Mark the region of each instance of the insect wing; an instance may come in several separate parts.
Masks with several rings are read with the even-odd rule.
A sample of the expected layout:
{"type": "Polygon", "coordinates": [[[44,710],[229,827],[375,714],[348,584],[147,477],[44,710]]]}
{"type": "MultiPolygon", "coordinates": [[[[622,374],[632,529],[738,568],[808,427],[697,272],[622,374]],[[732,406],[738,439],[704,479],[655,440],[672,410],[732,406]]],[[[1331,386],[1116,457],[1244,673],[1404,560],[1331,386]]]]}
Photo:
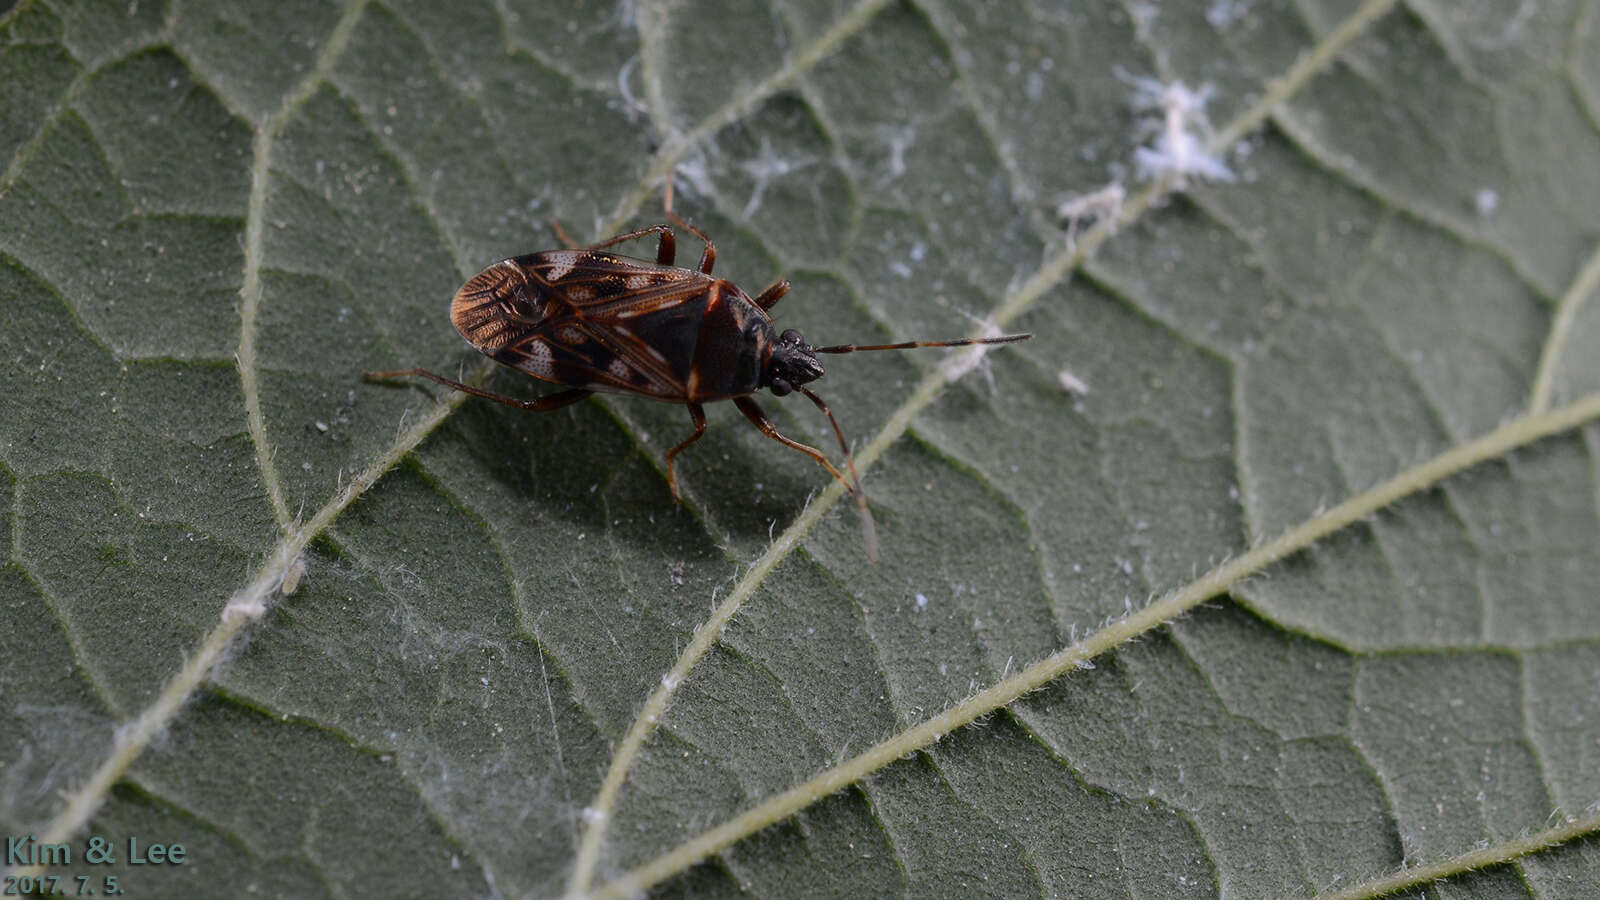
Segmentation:
{"type": "Polygon", "coordinates": [[[704,288],[709,279],[694,270],[662,265],[608,253],[580,250],[543,252],[508,260],[518,266],[554,297],[572,309],[599,316],[636,307],[653,309],[704,288]]]}
{"type": "Polygon", "coordinates": [[[612,255],[579,250],[547,252],[506,260],[485,270],[462,287],[452,303],[452,319],[467,341],[494,359],[543,380],[601,391],[635,393],[667,400],[682,400],[695,326],[702,314],[709,280],[697,272],[612,255]]]}

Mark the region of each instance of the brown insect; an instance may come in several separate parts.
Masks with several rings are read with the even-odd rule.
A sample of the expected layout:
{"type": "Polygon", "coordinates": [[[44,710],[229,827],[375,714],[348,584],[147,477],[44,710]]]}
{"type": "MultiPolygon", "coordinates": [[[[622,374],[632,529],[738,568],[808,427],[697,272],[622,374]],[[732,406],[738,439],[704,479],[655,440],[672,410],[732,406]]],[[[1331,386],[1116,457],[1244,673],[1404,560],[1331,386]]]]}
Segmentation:
{"type": "Polygon", "coordinates": [[[667,217],[702,240],[705,247],[695,270],[674,266],[676,242],[671,225],[661,224],[620,235],[590,247],[547,251],[505,259],[477,274],[458,290],[451,303],[452,322],[469,344],[497,361],[568,389],[528,401],[494,393],[419,368],[362,373],[375,380],[419,375],[460,391],[526,410],[547,411],[562,408],[598,392],[627,393],[687,405],[695,432],[666,452],[667,477],[674,499],[679,497],[674,464],[677,456],[707,431],[703,403],[729,399],[763,434],[816,460],[855,497],[861,513],[868,557],[877,559],[875,530],[843,432],[825,402],[804,385],[825,375],[817,354],[1005,343],[1027,339],[1029,333],[990,338],[811,347],[795,329],[777,333],[768,312],[791,288],[781,279],[752,298],[731,282],[711,277],[716,247],[707,235],[672,212],[668,195],[667,217]],[[751,395],[765,388],[780,398],[798,389],[829,418],[852,477],[848,481],[820,451],[782,435],[751,395]],[[609,246],[654,234],[659,236],[655,263],[601,251],[609,246]]]}

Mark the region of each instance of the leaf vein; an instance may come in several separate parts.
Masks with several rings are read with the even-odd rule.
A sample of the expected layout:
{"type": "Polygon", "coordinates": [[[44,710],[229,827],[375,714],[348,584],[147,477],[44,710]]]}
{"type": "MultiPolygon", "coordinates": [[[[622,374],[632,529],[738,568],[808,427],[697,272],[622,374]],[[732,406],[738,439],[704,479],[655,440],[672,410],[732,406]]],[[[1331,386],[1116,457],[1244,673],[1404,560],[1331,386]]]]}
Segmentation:
{"type": "MultiPolygon", "coordinates": [[[[560,678],[567,682],[567,692],[598,735],[606,731],[601,718],[582,701],[582,693],[569,674],[572,667],[562,661],[561,656],[540,638],[536,624],[529,621],[521,585],[510,563],[511,557],[499,532],[482,513],[462,497],[450,489],[427,464],[418,458],[415,464],[433,489],[476,523],[495,553],[511,596],[514,616],[521,630],[520,636],[531,641],[541,658],[541,674],[543,674],[544,659],[548,658],[555,667],[560,678]]],[[[548,675],[544,675],[545,682],[548,691],[548,675]]],[[[554,727],[554,712],[552,706],[552,727],[554,727]]]]}
{"type": "MultiPolygon", "coordinates": [[[[1467,468],[1543,438],[1560,434],[1600,416],[1600,392],[1546,414],[1530,414],[1392,477],[1285,532],[1277,538],[1247,552],[1143,608],[1062,649],[963,702],[900,733],[839,766],[833,767],[704,833],[612,881],[591,895],[592,900],[615,900],[643,890],[683,870],[713,852],[781,820],[816,801],[875,772],[907,754],[928,746],[941,736],[1005,706],[1088,661],[1174,619],[1231,588],[1245,578],[1339,530],[1467,468]]],[[[1600,829],[1599,820],[1589,830],[1600,829]]]]}
{"type": "Polygon", "coordinates": [[[274,459],[275,453],[267,435],[257,370],[258,317],[263,295],[261,278],[266,191],[270,175],[273,144],[287,122],[323,82],[341,55],[366,5],[366,0],[354,0],[344,10],[316,59],[313,68],[267,122],[256,125],[252,149],[251,185],[245,225],[245,260],[241,286],[240,333],[236,358],[250,436],[258,466],[281,535],[289,531],[293,521],[274,459]]]}
{"type": "MultiPolygon", "coordinates": [[[[1008,151],[1007,142],[1000,139],[1001,127],[993,113],[994,105],[982,101],[973,85],[973,75],[958,55],[948,51],[958,43],[949,37],[949,24],[941,20],[946,13],[938,3],[927,0],[910,0],[912,6],[917,9],[928,26],[945,46],[946,56],[954,73],[959,96],[968,113],[973,116],[991,151],[1000,162],[1010,186],[1011,199],[1019,206],[1030,209],[1035,204],[1035,193],[1029,185],[1013,153],[1008,151]]],[[[1045,243],[1059,233],[1043,226],[1042,216],[1034,215],[1029,218],[1036,236],[1045,243]]]]}
{"type": "Polygon", "coordinates": [[[1487,253],[1504,265],[1511,274],[1532,293],[1548,301],[1550,293],[1518,257],[1500,245],[1487,241],[1465,220],[1441,211],[1415,206],[1386,191],[1375,176],[1359,167],[1353,160],[1342,159],[1332,150],[1319,142],[1311,128],[1307,127],[1287,106],[1272,111],[1271,122],[1307,160],[1334,176],[1342,179],[1377,203],[1438,231],[1467,247],[1487,253]]]}
{"type": "MultiPolygon", "coordinates": [[[[786,88],[800,76],[836,50],[848,38],[863,28],[881,11],[889,5],[890,0],[863,0],[792,57],[778,70],[714,111],[694,127],[666,141],[633,190],[623,196],[606,220],[601,233],[614,232],[620,224],[636,214],[656,184],[670,174],[688,151],[713,134],[744,116],[769,97],[786,88]]],[[[646,77],[647,89],[652,80],[660,81],[646,77]]]]}
{"type": "Polygon", "coordinates": [[[1549,408],[1553,398],[1556,373],[1567,342],[1571,336],[1580,310],[1591,298],[1600,293],[1600,243],[1594,250],[1558,303],[1556,313],[1542,350],[1531,394],[1529,408],[1531,412],[1542,412],[1549,408]]]}
{"type": "Polygon", "coordinates": [[[1425,865],[1403,868],[1391,874],[1339,891],[1314,894],[1318,900],[1369,900],[1499,865],[1543,852],[1600,832],[1600,812],[1595,812],[1580,818],[1571,818],[1561,824],[1483,848],[1444,858],[1425,865]]]}
{"type": "MultiPolygon", "coordinates": [[[[763,553],[691,641],[660,686],[654,689],[618,748],[594,804],[569,884],[569,896],[585,894],[592,880],[606,826],[629,769],[671,698],[673,685],[680,685],[759,584],[806,535],[843,493],[840,484],[831,484],[763,553]]],[[[1284,76],[1271,82],[1263,97],[1218,132],[1207,148],[1209,153],[1221,152],[1260,124],[1373,22],[1388,12],[1398,0],[1368,0],[1325,39],[1300,58],[1284,76]]],[[[1077,242],[1052,256],[996,309],[990,320],[1000,328],[1012,321],[1094,253],[1116,230],[1138,219],[1176,185],[1170,174],[1130,198],[1118,214],[1106,217],[1077,242]]],[[[866,470],[905,432],[912,420],[942,392],[955,368],[930,373],[857,456],[858,470],[866,470]]],[[[630,893],[630,875],[608,885],[630,893]]],[[[982,355],[986,348],[980,345],[959,356],[969,359],[982,355]]],[[[714,836],[730,825],[744,820],[749,813],[705,834],[714,836]]],[[[699,838],[682,847],[699,846],[699,838]]]]}

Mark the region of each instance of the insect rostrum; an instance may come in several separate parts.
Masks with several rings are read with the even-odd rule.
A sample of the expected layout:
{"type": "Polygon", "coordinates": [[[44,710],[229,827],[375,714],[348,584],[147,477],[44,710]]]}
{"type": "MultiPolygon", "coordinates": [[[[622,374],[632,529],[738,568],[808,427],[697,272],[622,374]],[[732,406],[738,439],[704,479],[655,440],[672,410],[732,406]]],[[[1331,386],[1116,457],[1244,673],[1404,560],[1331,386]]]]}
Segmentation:
{"type": "Polygon", "coordinates": [[[497,394],[419,368],[363,373],[371,379],[421,376],[458,390],[527,410],[546,411],[561,408],[597,392],[629,393],[687,405],[695,432],[666,452],[667,476],[676,499],[675,457],[706,432],[703,403],[729,399],[763,434],[816,460],[855,497],[862,516],[867,555],[876,560],[876,536],[848,447],[831,409],[805,385],[825,375],[817,354],[1015,342],[1031,335],[858,346],[849,344],[813,348],[796,330],[777,332],[768,311],[789,291],[789,282],[780,280],[752,298],[733,283],[711,276],[717,252],[711,239],[667,208],[667,217],[705,242],[697,268],[675,267],[676,240],[671,225],[662,224],[623,234],[588,248],[545,251],[502,260],[477,274],[457,291],[450,306],[453,324],[472,346],[499,362],[568,389],[528,401],[497,394]],[[828,416],[852,476],[848,479],[818,450],[783,436],[751,396],[764,388],[780,397],[799,390],[828,416]],[[655,263],[605,252],[608,246],[654,234],[659,237],[655,263]]]}

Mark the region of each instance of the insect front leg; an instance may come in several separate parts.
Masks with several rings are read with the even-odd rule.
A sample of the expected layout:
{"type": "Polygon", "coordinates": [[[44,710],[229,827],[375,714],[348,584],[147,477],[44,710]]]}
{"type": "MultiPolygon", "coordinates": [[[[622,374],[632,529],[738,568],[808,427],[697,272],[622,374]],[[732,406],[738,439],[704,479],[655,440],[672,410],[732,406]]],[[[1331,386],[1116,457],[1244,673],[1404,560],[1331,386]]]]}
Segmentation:
{"type": "Polygon", "coordinates": [[[593,391],[582,389],[571,389],[528,400],[521,399],[491,392],[453,380],[424,369],[414,369],[373,372],[364,370],[363,377],[374,381],[413,376],[424,377],[459,391],[529,411],[552,411],[575,403],[591,395],[593,391]]]}
{"type": "Polygon", "coordinates": [[[856,494],[855,488],[826,458],[819,450],[788,438],[777,431],[776,427],[757,403],[748,396],[733,398],[734,404],[763,434],[776,441],[809,456],[818,462],[852,494],[856,494]]]}
{"type": "Polygon", "coordinates": [[[770,310],[781,298],[787,294],[791,287],[788,280],[779,280],[763,290],[753,301],[763,310],[770,310]]]}
{"type": "Polygon", "coordinates": [[[697,403],[687,404],[695,430],[693,434],[667,451],[666,458],[669,487],[675,501],[682,502],[675,478],[675,457],[704,434],[707,429],[707,424],[703,406],[697,403]]]}

